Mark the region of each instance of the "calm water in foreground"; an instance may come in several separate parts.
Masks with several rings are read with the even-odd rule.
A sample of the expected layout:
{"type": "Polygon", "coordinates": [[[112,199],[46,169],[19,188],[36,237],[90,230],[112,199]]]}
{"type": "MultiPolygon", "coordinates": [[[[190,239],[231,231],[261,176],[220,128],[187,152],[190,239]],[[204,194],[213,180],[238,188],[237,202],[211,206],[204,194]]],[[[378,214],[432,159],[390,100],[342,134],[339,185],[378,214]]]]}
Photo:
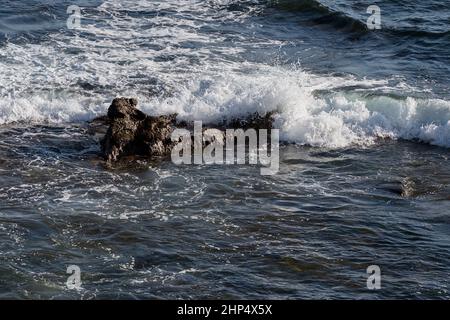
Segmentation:
{"type": "Polygon", "coordinates": [[[449,299],[450,265],[450,30],[449,1],[376,1],[382,10],[383,29],[373,32],[366,29],[366,10],[372,1],[283,0],[223,1],[36,0],[5,1],[0,6],[0,298],[90,299],[95,298],[275,298],[390,298],[449,299]],[[119,170],[105,170],[100,157],[98,141],[88,133],[86,121],[103,114],[115,96],[137,96],[141,110],[153,114],[178,112],[180,120],[203,120],[211,122],[257,112],[276,111],[282,140],[280,172],[273,176],[261,176],[259,166],[176,166],[167,161],[119,170]],[[382,272],[382,290],[366,290],[366,267],[379,264],[382,272]],[[77,3],[83,9],[80,29],[66,29],[67,6],[77,3]],[[74,291],[66,288],[68,265],[81,267],[82,290],[74,291]]]}

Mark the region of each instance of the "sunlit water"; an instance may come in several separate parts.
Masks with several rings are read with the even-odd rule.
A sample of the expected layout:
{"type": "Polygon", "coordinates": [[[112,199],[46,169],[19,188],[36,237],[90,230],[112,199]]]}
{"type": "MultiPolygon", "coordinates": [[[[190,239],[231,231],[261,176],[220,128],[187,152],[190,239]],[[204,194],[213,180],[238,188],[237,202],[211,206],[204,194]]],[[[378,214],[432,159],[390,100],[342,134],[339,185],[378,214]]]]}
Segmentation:
{"type": "Polygon", "coordinates": [[[77,1],[82,10],[81,29],[70,30],[66,28],[67,10],[72,1],[26,1],[3,1],[0,16],[0,298],[448,298],[450,263],[450,97],[448,90],[450,75],[450,41],[448,1],[378,1],[383,13],[383,29],[375,32],[364,27],[369,0],[350,5],[346,1],[77,1]],[[166,160],[120,170],[106,170],[100,157],[97,138],[89,134],[87,121],[104,114],[114,96],[137,96],[140,109],[152,114],[179,112],[179,119],[213,121],[258,112],[277,111],[275,126],[281,130],[282,145],[279,174],[261,177],[259,166],[177,166],[166,160]],[[368,265],[380,265],[382,272],[382,290],[369,292],[366,285],[368,265]],[[77,291],[66,289],[66,267],[77,264],[81,269],[82,289],[77,291]]]}

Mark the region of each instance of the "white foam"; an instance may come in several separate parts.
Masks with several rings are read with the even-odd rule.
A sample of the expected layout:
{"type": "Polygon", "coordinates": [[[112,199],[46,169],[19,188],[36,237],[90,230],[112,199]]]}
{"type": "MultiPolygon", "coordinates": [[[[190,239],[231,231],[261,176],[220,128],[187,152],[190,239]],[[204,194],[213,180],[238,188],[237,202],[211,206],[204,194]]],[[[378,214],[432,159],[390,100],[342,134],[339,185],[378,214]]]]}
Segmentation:
{"type": "Polygon", "coordinates": [[[202,1],[131,1],[107,0],[96,10],[91,10],[82,21],[82,35],[65,31],[51,35],[49,40],[36,44],[21,44],[7,43],[0,52],[0,125],[20,121],[36,123],[54,123],[86,121],[104,113],[114,96],[137,96],[140,102],[140,109],[153,114],[177,112],[180,119],[211,121],[277,110],[276,126],[280,129],[282,140],[308,145],[337,148],[353,145],[369,145],[381,136],[396,139],[415,139],[450,148],[450,101],[409,97],[407,93],[415,91],[401,84],[391,87],[387,81],[377,81],[347,77],[319,76],[304,71],[299,67],[272,66],[248,61],[244,58],[246,50],[250,49],[281,46],[282,42],[261,38],[255,35],[248,39],[241,34],[230,35],[233,44],[220,30],[224,24],[239,23],[252,32],[254,25],[241,23],[250,16],[248,12],[220,10],[231,1],[210,1],[207,5],[202,1]],[[155,86],[155,80],[168,90],[170,95],[154,97],[149,93],[155,86]],[[391,92],[402,92],[403,98],[391,98],[391,92]],[[149,12],[136,17],[123,12],[149,12]],[[172,14],[151,14],[163,10],[172,14]],[[84,89],[79,83],[85,84],[92,89],[84,89]],[[206,33],[201,30],[206,26],[211,29],[206,33]],[[347,91],[347,87],[360,88],[347,91]]]}
{"type": "Polygon", "coordinates": [[[366,97],[368,89],[349,93],[338,88],[358,85],[363,86],[383,86],[384,82],[368,81],[363,82],[349,78],[319,77],[297,70],[288,70],[278,67],[269,67],[265,66],[246,74],[226,72],[221,76],[192,79],[173,96],[169,98],[144,101],[142,108],[149,113],[164,113],[177,112],[180,119],[211,121],[248,115],[254,112],[264,113],[275,110],[279,113],[276,122],[277,128],[281,129],[281,136],[283,140],[300,144],[315,146],[337,148],[353,145],[370,145],[378,138],[405,139],[415,139],[441,146],[450,147],[449,123],[450,119],[450,101],[435,99],[395,98],[380,94],[366,97]],[[327,93],[319,94],[326,89],[327,93]]]}
{"type": "Polygon", "coordinates": [[[1,97],[0,106],[0,125],[17,122],[38,123],[48,123],[53,124],[60,123],[88,121],[104,113],[107,107],[107,104],[102,104],[98,101],[93,101],[80,96],[71,98],[57,98],[50,100],[45,96],[37,95],[35,96],[11,98],[7,97],[1,97]]]}

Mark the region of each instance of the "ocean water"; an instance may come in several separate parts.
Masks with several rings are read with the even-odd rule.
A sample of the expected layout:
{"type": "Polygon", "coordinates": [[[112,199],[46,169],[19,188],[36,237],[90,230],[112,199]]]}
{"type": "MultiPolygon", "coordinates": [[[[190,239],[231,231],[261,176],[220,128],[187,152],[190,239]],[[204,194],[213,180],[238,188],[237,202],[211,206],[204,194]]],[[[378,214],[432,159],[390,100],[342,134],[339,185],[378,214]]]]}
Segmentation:
{"type": "Polygon", "coordinates": [[[381,30],[369,30],[366,25],[370,0],[349,1],[307,0],[169,0],[163,1],[97,0],[2,0],[0,4],[0,298],[45,299],[248,298],[449,299],[450,243],[450,1],[376,1],[381,10],[381,30]],[[220,166],[198,165],[177,166],[166,160],[131,168],[109,171],[102,165],[97,138],[89,134],[88,121],[104,113],[115,96],[137,96],[140,109],[150,114],[178,113],[180,120],[204,120],[212,123],[257,112],[277,111],[275,123],[281,134],[280,173],[262,177],[258,166],[240,165],[220,166]],[[382,273],[382,289],[373,291],[366,289],[366,267],[378,264],[382,273]],[[82,285],[78,291],[66,287],[68,265],[80,266],[82,285]],[[81,7],[80,27],[72,30],[67,27],[69,5],[81,7]]]}

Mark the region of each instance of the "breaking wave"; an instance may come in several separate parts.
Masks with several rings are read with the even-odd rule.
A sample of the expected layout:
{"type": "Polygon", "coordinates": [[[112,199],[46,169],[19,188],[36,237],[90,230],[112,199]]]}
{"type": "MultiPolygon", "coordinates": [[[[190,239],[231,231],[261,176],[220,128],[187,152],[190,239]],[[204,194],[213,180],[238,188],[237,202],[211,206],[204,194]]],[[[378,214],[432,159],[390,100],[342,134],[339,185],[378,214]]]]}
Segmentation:
{"type": "MultiPolygon", "coordinates": [[[[270,111],[277,111],[275,126],[281,130],[281,136],[284,141],[306,145],[336,148],[354,145],[368,145],[380,138],[418,140],[428,143],[450,148],[450,102],[443,100],[396,96],[395,94],[374,94],[373,90],[384,91],[386,83],[373,81],[362,82],[355,79],[316,76],[299,70],[288,70],[278,67],[266,67],[253,73],[246,74],[234,73],[227,73],[223,76],[204,75],[199,78],[190,79],[169,96],[147,97],[137,93],[141,109],[152,114],[165,114],[175,112],[179,114],[179,119],[188,120],[201,120],[212,123],[225,119],[243,116],[256,112],[263,114],[270,111]],[[370,91],[366,87],[373,87],[370,91]]],[[[74,96],[70,98],[50,98],[47,96],[34,96],[27,98],[3,98],[0,110],[0,123],[5,124],[13,122],[52,123],[87,121],[105,113],[112,96],[104,100],[100,96],[88,98],[80,96],[74,96]]]]}
{"type": "MultiPolygon", "coordinates": [[[[276,127],[280,129],[283,140],[304,145],[337,148],[353,145],[366,145],[374,143],[381,138],[415,140],[450,148],[450,101],[422,93],[421,89],[410,87],[400,81],[362,79],[352,75],[315,74],[296,64],[283,65],[266,59],[257,59],[253,53],[290,44],[275,38],[267,38],[263,27],[247,22],[260,2],[208,1],[142,1],[138,2],[110,0],[85,10],[86,19],[78,31],[61,30],[47,35],[40,41],[31,43],[16,41],[3,43],[0,52],[0,126],[16,122],[45,123],[84,122],[105,113],[112,99],[117,96],[135,96],[140,100],[140,109],[153,114],[177,112],[180,119],[202,120],[211,122],[256,112],[277,111],[276,127]]],[[[339,22],[334,11],[316,1],[285,1],[283,6],[291,6],[290,10],[315,10],[332,16],[332,20],[339,22]]]]}

